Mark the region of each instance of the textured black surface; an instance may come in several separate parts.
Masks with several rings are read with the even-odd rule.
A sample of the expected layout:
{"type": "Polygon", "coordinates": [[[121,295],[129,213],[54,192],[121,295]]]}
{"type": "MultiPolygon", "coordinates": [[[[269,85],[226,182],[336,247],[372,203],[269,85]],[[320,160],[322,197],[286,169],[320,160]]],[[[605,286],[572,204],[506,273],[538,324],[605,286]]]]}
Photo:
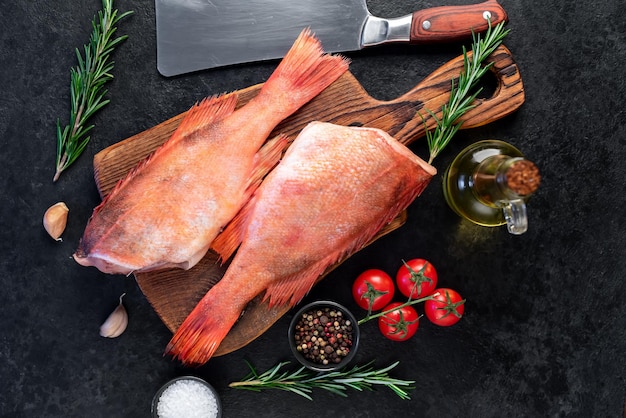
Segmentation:
{"type": "MultiPolygon", "coordinates": [[[[509,14],[511,32],[506,42],[521,69],[527,101],[515,115],[481,128],[460,133],[436,163],[441,173],[460,149],[477,140],[497,137],[518,146],[543,172],[543,185],[529,204],[530,230],[520,237],[510,236],[504,228],[486,229],[462,221],[444,204],[439,176],[410,208],[408,224],[346,261],[305,299],[331,298],[352,307],[349,283],[363,269],[375,267],[394,273],[402,258],[427,257],[438,267],[441,284],[458,289],[467,298],[466,317],[451,329],[436,328],[424,320],[415,339],[402,344],[385,341],[373,323],[364,325],[358,363],[374,360],[379,367],[400,359],[394,376],[419,382],[411,401],[401,401],[385,388],[371,393],[351,392],[346,399],[317,390],[314,403],[285,392],[254,393],[229,389],[227,384],[247,374],[246,359],[262,370],[291,357],[286,337],[289,314],[248,347],[189,371],[161,354],[170,336],[132,278],[113,277],[79,266],[70,258],[93,207],[100,202],[92,175],[92,156],[100,150],[183,111],[203,96],[242,88],[266,80],[276,63],[251,64],[165,79],[156,72],[154,6],[151,1],[118,1],[120,11],[134,10],[136,14],[120,23],[119,33],[131,36],[114,54],[116,79],[109,86],[110,104],[96,116],[92,140],[82,158],[53,185],[56,118],[66,124],[69,105],[69,68],[76,64],[73,50],[88,41],[91,19],[101,5],[95,0],[57,1],[10,1],[0,8],[0,118],[1,216],[0,416],[50,417],[73,416],[112,417],[148,417],[151,397],[166,380],[187,373],[202,376],[219,390],[227,417],[294,417],[317,416],[354,417],[422,416],[525,417],[621,417],[626,391],[625,243],[623,232],[626,127],[623,106],[626,101],[626,4],[618,0],[501,2],[509,14]],[[45,209],[57,201],[67,201],[71,217],[62,243],[52,242],[40,223],[45,209]],[[130,315],[129,329],[118,339],[110,340],[98,336],[98,327],[114,307],[121,292],[130,315]]],[[[391,47],[351,54],[351,70],[373,96],[386,99],[400,95],[461,50],[459,45],[439,47],[391,47]]],[[[392,16],[410,12],[413,7],[439,6],[442,2],[371,1],[372,12],[392,16]]],[[[415,152],[425,156],[422,143],[414,145],[415,152]]],[[[445,4],[469,4],[464,0],[450,0],[445,4]]]]}

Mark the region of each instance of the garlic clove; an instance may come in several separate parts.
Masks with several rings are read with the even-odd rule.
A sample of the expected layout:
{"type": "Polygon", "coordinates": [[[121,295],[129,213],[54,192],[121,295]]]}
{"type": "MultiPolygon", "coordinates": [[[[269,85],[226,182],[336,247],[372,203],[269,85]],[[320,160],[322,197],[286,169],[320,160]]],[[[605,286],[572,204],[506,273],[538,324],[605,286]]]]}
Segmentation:
{"type": "Polygon", "coordinates": [[[118,305],[101,326],[100,329],[100,336],[108,338],[115,338],[121,335],[125,330],[127,326],[128,322],[128,315],[126,310],[122,302],[122,299],[125,295],[125,293],[120,296],[118,305]]]}
{"type": "Polygon", "coordinates": [[[43,226],[50,236],[57,241],[63,241],[60,237],[66,227],[69,210],[64,202],[58,202],[46,210],[43,219],[43,226]]]}

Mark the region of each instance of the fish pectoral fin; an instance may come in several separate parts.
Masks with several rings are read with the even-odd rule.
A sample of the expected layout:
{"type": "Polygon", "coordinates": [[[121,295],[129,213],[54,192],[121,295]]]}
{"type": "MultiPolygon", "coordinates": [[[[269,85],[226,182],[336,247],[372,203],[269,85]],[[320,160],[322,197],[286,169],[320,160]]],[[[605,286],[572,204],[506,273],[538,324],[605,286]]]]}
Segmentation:
{"type": "Polygon", "coordinates": [[[324,265],[321,263],[317,263],[311,268],[309,268],[294,275],[284,278],[269,285],[264,296],[264,300],[268,300],[270,307],[288,304],[292,306],[296,305],[311,289],[320,275],[324,270],[324,265]]]}

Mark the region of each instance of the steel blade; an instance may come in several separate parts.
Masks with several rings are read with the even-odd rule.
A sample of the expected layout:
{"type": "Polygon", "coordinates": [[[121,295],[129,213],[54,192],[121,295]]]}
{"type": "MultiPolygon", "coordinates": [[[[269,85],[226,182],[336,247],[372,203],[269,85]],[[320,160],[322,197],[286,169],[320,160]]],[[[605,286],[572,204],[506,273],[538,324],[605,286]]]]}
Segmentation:
{"type": "Polygon", "coordinates": [[[361,29],[369,14],[364,0],[253,0],[245,2],[230,0],[156,0],[157,64],[160,73],[169,76],[226,65],[280,58],[286,53],[302,30],[309,26],[320,40],[326,53],[360,49],[361,29]]]}

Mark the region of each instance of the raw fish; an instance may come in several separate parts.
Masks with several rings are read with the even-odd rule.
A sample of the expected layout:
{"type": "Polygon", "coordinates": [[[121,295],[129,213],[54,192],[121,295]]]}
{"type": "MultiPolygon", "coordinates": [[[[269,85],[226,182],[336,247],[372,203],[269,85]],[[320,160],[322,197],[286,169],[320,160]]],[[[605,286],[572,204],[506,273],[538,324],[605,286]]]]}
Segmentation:
{"type": "Polygon", "coordinates": [[[81,265],[94,266],[106,273],[127,274],[169,267],[191,268],[206,254],[211,243],[220,231],[237,213],[249,198],[264,174],[276,164],[287,141],[283,139],[270,142],[263,156],[258,152],[271,132],[279,123],[317,95],[348,69],[348,62],[344,57],[325,55],[319,42],[308,30],[304,30],[256,97],[236,111],[237,98],[234,94],[210,98],[192,107],[171,138],[120,182],[95,210],[73,257],[81,265]]]}
{"type": "Polygon", "coordinates": [[[287,304],[293,306],[303,298],[327,267],[362,248],[382,227],[390,222],[422,192],[437,170],[415,155],[407,147],[379,129],[348,127],[314,121],[302,131],[287,150],[283,159],[265,179],[248,203],[214,242],[212,247],[226,260],[236,252],[222,279],[208,291],[178,329],[167,347],[168,352],[186,364],[202,364],[209,360],[249,302],[264,290],[270,306],[287,304]]]}

